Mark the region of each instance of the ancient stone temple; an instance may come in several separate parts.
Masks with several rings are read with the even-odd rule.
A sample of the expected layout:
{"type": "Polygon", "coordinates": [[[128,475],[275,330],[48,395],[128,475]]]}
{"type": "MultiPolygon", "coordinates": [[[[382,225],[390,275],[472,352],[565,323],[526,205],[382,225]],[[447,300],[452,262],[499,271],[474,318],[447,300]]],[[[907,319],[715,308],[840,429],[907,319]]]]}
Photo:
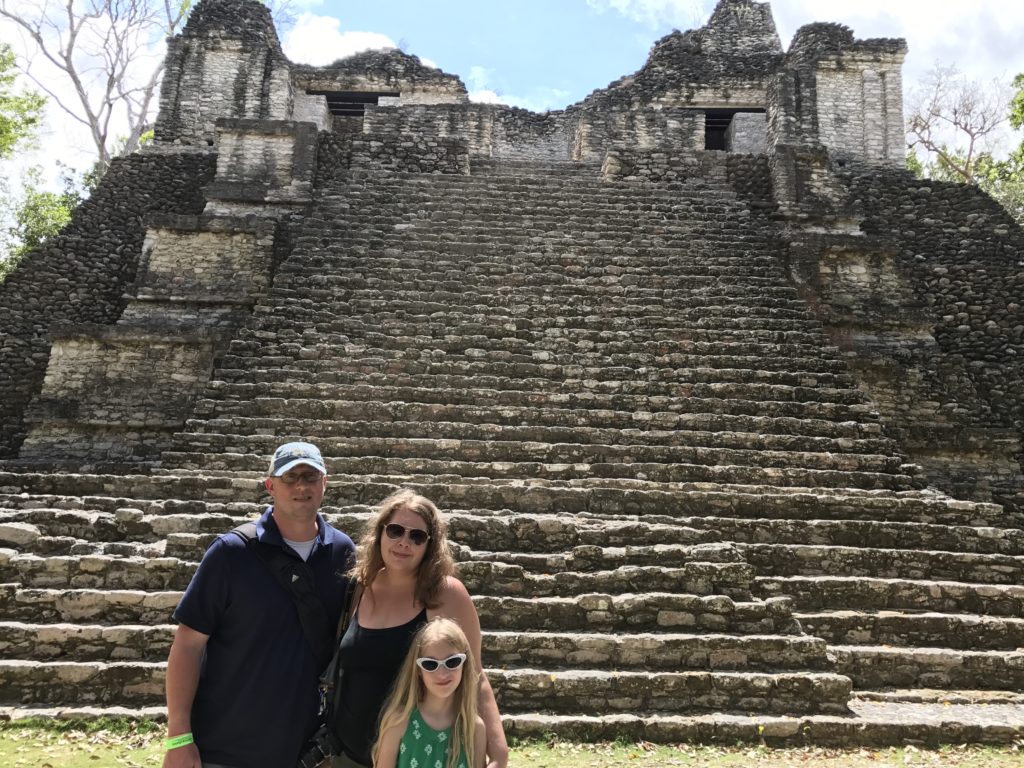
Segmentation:
{"type": "Polygon", "coordinates": [[[397,51],[364,53],[317,68],[286,59],[266,8],[253,0],[201,0],[170,47],[153,146],[118,161],[62,234],[30,257],[0,286],[0,704],[4,713],[125,711],[159,715],[172,609],[212,537],[261,512],[266,456],[284,439],[310,438],[323,448],[332,472],[324,513],[355,537],[384,495],[403,485],[426,492],[447,512],[462,577],[476,600],[484,630],[484,658],[510,733],[681,740],[845,743],[1011,741],[1024,735],[1024,487],[1020,466],[1024,400],[1024,232],[977,188],[918,180],[905,171],[900,40],[860,40],[839,24],[809,24],[783,49],[767,3],[721,0],[705,27],[657,40],[644,67],[562,111],[543,114],[469,102],[463,81],[397,51]]]}

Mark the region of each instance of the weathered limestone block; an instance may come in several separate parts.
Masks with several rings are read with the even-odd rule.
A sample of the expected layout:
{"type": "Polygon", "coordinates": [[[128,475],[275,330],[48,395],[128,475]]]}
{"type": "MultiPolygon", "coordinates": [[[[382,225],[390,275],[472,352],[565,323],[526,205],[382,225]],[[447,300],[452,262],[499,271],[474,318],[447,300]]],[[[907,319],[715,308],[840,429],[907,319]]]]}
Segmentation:
{"type": "Polygon", "coordinates": [[[182,422],[194,398],[208,378],[214,350],[212,337],[200,333],[164,335],[158,332],[119,326],[79,327],[56,332],[50,362],[40,395],[32,406],[33,429],[22,448],[23,459],[93,458],[99,455],[111,460],[151,457],[164,446],[169,431],[182,422]]]}
{"type": "Polygon", "coordinates": [[[213,144],[216,121],[221,118],[286,119],[291,115],[293,94],[290,64],[283,54],[267,6],[251,0],[221,0],[199,4],[190,16],[181,34],[170,39],[155,131],[158,141],[207,145],[213,144]]]}
{"type": "Polygon", "coordinates": [[[11,546],[21,548],[25,548],[29,546],[39,538],[41,533],[38,527],[29,523],[13,522],[0,522],[0,546],[11,546]]]}
{"type": "Polygon", "coordinates": [[[392,105],[464,104],[468,102],[468,92],[460,78],[423,64],[418,57],[396,49],[363,51],[325,66],[294,65],[293,78],[296,90],[315,93],[330,93],[349,92],[381,94],[379,104],[392,105]]]}
{"type": "Polygon", "coordinates": [[[247,203],[258,213],[260,204],[273,206],[304,205],[310,202],[316,169],[317,145],[317,126],[313,123],[284,120],[233,119],[219,118],[216,123],[217,139],[217,173],[213,183],[204,188],[208,201],[206,213],[231,213],[234,209],[223,204],[232,202],[247,203]]]}
{"type": "Polygon", "coordinates": [[[740,154],[763,154],[767,147],[767,123],[765,113],[738,112],[733,116],[726,134],[726,147],[729,152],[740,154]]]}
{"type": "Polygon", "coordinates": [[[1,661],[0,666],[0,700],[34,705],[91,703],[96,704],[151,704],[157,702],[162,695],[165,677],[163,664],[140,662],[105,663],[97,662],[67,662],[1,661]]]}
{"type": "Polygon", "coordinates": [[[218,300],[229,302],[252,301],[269,287],[273,258],[275,225],[267,220],[208,216],[192,217],[156,217],[150,220],[144,244],[140,272],[136,282],[137,299],[176,299],[181,301],[218,300]]]}

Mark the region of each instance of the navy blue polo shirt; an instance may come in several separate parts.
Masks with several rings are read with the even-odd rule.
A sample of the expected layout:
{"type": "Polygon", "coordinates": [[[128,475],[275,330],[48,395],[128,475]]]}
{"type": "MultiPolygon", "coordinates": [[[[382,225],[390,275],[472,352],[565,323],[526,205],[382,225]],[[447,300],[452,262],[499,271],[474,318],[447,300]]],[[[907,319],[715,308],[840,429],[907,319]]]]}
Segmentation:
{"type": "MultiPolygon", "coordinates": [[[[319,672],[292,599],[267,568],[236,534],[225,534],[212,543],[174,613],[175,620],[209,636],[192,711],[192,731],[203,761],[242,768],[292,768],[305,739],[316,729],[319,672]]],[[[330,526],[318,515],[318,538],[306,562],[329,615],[329,627],[337,627],[355,549],[351,538],[330,526]]],[[[278,546],[293,556],[299,557],[282,539],[269,507],[256,524],[258,541],[278,546]]]]}

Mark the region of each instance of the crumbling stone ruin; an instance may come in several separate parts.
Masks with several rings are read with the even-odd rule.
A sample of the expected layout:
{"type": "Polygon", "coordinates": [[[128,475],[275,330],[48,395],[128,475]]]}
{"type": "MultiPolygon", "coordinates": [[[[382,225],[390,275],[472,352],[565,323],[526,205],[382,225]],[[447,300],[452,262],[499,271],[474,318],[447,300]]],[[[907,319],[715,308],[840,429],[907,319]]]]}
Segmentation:
{"type": "Polygon", "coordinates": [[[511,734],[733,742],[883,744],[905,741],[1010,742],[1024,732],[1024,501],[1021,471],[1024,233],[992,200],[974,188],[914,179],[904,168],[900,40],[860,40],[839,24],[809,24],[783,50],[767,3],[721,0],[705,27],[658,40],[645,67],[562,111],[541,114],[469,102],[463,81],[397,51],[363,53],[322,68],[292,64],[283,54],[266,8],[254,0],[200,0],[182,33],[171,40],[154,145],[118,162],[61,236],[27,259],[0,288],[0,705],[8,716],[40,711],[160,713],[170,613],[211,538],[261,511],[265,456],[286,437],[317,441],[333,469],[325,513],[356,537],[378,501],[397,486],[419,488],[448,512],[462,577],[474,595],[484,625],[484,657],[511,734]]]}

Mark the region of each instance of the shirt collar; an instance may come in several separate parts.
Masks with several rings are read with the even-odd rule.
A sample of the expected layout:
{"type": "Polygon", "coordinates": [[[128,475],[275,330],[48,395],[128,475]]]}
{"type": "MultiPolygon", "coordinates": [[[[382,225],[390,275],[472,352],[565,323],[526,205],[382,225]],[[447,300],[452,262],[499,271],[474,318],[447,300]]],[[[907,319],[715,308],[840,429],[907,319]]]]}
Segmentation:
{"type": "MultiPolygon", "coordinates": [[[[283,546],[285,542],[272,516],[274,506],[270,505],[257,521],[257,538],[260,542],[283,546]]],[[[333,542],[335,532],[326,522],[322,515],[318,511],[317,516],[317,524],[318,532],[316,538],[317,544],[329,544],[333,542]]]]}

